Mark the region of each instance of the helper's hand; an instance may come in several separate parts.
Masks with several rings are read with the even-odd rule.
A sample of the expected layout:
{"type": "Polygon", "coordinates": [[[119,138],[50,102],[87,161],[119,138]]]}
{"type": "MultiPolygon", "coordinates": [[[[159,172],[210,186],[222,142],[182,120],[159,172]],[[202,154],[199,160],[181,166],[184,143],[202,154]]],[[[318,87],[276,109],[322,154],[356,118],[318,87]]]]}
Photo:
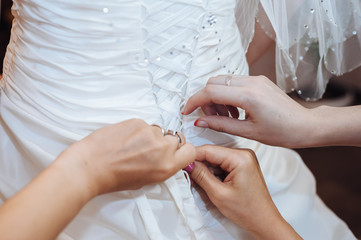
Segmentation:
{"type": "Polygon", "coordinates": [[[190,175],[193,180],[201,187],[203,188],[212,202],[220,211],[226,217],[238,225],[246,229],[257,239],[301,239],[288,223],[282,218],[273,202],[269,193],[260,168],[256,157],[252,150],[244,149],[231,149],[217,146],[206,145],[196,148],[197,154],[195,165],[190,175]],[[223,182],[210,172],[206,164],[214,167],[218,167],[227,174],[223,182]]]}
{"type": "Polygon", "coordinates": [[[65,151],[59,158],[65,155],[69,156],[58,161],[58,164],[70,164],[74,170],[78,165],[79,173],[85,173],[85,180],[92,194],[96,195],[113,191],[124,190],[137,189],[145,185],[160,182],[165,180],[195,160],[195,148],[190,144],[186,144],[183,135],[178,133],[181,139],[181,144],[177,136],[167,135],[163,136],[162,131],[159,127],[151,126],[140,120],[133,119],[99,129],[65,151]],[[68,160],[78,161],[77,165],[68,160]],[[73,158],[78,155],[78,159],[73,158]]]}
{"type": "Polygon", "coordinates": [[[177,136],[163,135],[159,127],[151,126],[140,120],[130,120],[99,129],[82,140],[72,145],[59,155],[57,159],[24,188],[0,207],[0,225],[1,239],[54,239],[76,215],[84,205],[97,195],[114,191],[136,189],[148,184],[156,183],[164,180],[194,161],[196,152],[193,146],[185,143],[184,137],[180,135],[181,145],[177,136]],[[21,229],[21,231],[14,231],[14,229],[21,229]]]}
{"type": "Polygon", "coordinates": [[[275,145],[287,147],[304,147],[308,145],[312,145],[311,138],[308,142],[304,141],[315,131],[314,127],[317,127],[316,121],[318,120],[311,110],[305,108],[294,101],[277,86],[267,78],[263,76],[251,77],[253,76],[227,76],[223,75],[212,78],[208,81],[206,87],[191,97],[187,103],[183,111],[185,115],[189,114],[200,106],[206,115],[195,121],[195,126],[200,127],[208,128],[256,140],[271,145],[275,145]],[[244,109],[246,113],[246,120],[238,120],[238,112],[236,106],[244,109]]]}

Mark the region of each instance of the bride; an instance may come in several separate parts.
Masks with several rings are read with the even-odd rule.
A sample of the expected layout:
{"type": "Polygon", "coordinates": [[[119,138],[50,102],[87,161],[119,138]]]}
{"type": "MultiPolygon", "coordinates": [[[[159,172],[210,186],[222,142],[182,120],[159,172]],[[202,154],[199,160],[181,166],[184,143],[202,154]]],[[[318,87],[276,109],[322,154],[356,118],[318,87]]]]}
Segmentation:
{"type": "MultiPolygon", "coordinates": [[[[292,150],[268,146],[253,141],[194,127],[193,122],[202,114],[201,109],[189,116],[182,116],[180,112],[188,98],[204,86],[210,77],[221,74],[248,75],[248,66],[245,54],[253,36],[254,20],[258,11],[261,24],[268,16],[269,26],[277,42],[277,70],[280,86],[287,90],[294,88],[307,98],[319,98],[325,83],[327,72],[342,73],[346,68],[335,68],[338,58],[327,51],[333,43],[320,38],[320,25],[332,30],[332,21],[341,20],[335,17],[346,16],[347,5],[337,16],[335,10],[338,5],[333,1],[304,0],[294,4],[286,1],[214,0],[178,0],[166,1],[142,0],[134,1],[128,0],[91,2],[63,0],[49,1],[31,0],[14,0],[12,11],[14,18],[11,38],[4,62],[3,78],[1,82],[0,198],[4,201],[18,191],[48,165],[69,145],[103,126],[133,118],[140,118],[151,124],[156,124],[171,130],[182,131],[189,142],[195,145],[210,144],[253,149],[256,153],[272,197],[283,216],[304,239],[355,239],[348,227],[323,204],[316,194],[314,178],[297,154],[292,150]],[[310,74],[315,75],[316,94],[305,87],[305,76],[298,72],[312,61],[318,62],[310,74]],[[298,14],[305,10],[315,18],[298,14]],[[291,30],[295,26],[303,28],[293,34],[291,30]]],[[[247,234],[222,216],[202,193],[191,187],[188,179],[183,172],[179,172],[163,183],[145,187],[139,190],[113,193],[100,196],[90,201],[57,239],[250,239],[247,234]]],[[[353,33],[341,32],[344,40],[335,39],[335,52],[345,49],[346,40],[356,41],[358,35],[353,33]]],[[[358,1],[348,1],[354,5],[358,1]]]]}

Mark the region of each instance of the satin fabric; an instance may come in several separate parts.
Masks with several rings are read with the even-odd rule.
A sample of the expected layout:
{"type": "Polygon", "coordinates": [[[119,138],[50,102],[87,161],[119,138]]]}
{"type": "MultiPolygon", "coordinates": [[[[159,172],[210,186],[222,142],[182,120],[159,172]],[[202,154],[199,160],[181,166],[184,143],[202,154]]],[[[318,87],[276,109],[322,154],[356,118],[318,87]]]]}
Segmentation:
{"type": "MultiPolygon", "coordinates": [[[[248,23],[235,20],[241,14],[245,20],[255,18],[257,7],[250,1],[218,0],[181,0],[177,1],[127,0],[92,2],[76,0],[56,0],[52,1],[30,0],[15,0],[13,8],[14,21],[11,39],[4,62],[4,74],[1,82],[0,169],[0,197],[4,201],[19,190],[55,159],[58,154],[71,144],[103,126],[132,118],[140,118],[151,124],[155,123],[171,130],[182,130],[188,141],[195,145],[216,144],[231,147],[251,148],[256,152],[272,197],[283,216],[306,239],[355,239],[348,227],[329,210],[316,195],[314,178],[297,154],[291,150],[268,146],[249,140],[194,127],[193,121],[203,113],[199,110],[189,116],[182,117],[180,112],[186,100],[205,85],[209,77],[221,74],[248,74],[245,52],[253,33],[253,20],[248,23]]],[[[246,232],[229,221],[212,205],[202,192],[191,188],[185,173],[181,171],[163,183],[145,187],[139,190],[118,192],[99,196],[88,203],[57,239],[252,239],[246,232]]]]}

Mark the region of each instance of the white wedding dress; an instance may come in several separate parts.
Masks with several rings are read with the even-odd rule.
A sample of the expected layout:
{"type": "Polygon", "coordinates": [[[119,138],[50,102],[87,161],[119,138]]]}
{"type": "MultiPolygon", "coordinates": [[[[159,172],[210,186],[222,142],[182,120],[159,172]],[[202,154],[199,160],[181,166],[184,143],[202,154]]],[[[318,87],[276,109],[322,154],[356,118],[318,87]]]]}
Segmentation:
{"type": "MultiPolygon", "coordinates": [[[[281,213],[304,239],[355,239],[345,223],[332,213],[316,195],[314,178],[297,154],[291,150],[268,146],[249,140],[194,127],[193,122],[202,112],[197,112],[190,116],[182,117],[180,111],[186,100],[205,85],[209,77],[221,74],[249,74],[245,53],[252,36],[258,1],[248,0],[120,0],[92,1],[70,0],[14,0],[13,10],[14,18],[11,39],[4,62],[3,78],[1,82],[0,123],[0,202],[4,201],[18,191],[56,158],[58,154],[71,144],[103,126],[132,118],[142,118],[150,124],[155,123],[174,130],[182,130],[188,141],[196,145],[209,143],[232,147],[251,148],[256,152],[272,197],[281,213]]],[[[192,190],[185,174],[181,171],[163,183],[145,187],[139,190],[119,192],[99,196],[87,204],[78,215],[60,235],[57,239],[183,239],[251,239],[244,231],[226,219],[204,198],[196,190],[192,190]]]]}

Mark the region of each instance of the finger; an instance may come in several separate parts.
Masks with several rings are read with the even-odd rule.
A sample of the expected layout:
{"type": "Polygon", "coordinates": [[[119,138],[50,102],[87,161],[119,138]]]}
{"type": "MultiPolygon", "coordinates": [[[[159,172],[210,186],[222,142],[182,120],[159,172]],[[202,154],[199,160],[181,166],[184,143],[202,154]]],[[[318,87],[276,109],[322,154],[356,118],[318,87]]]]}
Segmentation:
{"type": "Polygon", "coordinates": [[[232,117],[236,119],[239,119],[239,112],[237,108],[237,107],[232,106],[230,105],[226,105],[227,108],[232,117]]]}
{"type": "Polygon", "coordinates": [[[174,151],[182,147],[186,142],[184,135],[180,132],[168,132],[170,133],[166,133],[166,135],[164,137],[166,140],[171,142],[173,147],[174,151]]]}
{"type": "Polygon", "coordinates": [[[217,115],[217,112],[214,104],[209,104],[202,106],[202,110],[205,114],[205,115],[209,116],[210,115],[217,115]]]}
{"type": "MultiPolygon", "coordinates": [[[[250,149],[234,149],[220,146],[212,145],[204,145],[202,146],[196,147],[196,161],[205,161],[208,163],[216,165],[221,169],[227,173],[233,174],[232,173],[233,170],[240,166],[241,163],[251,163],[247,160],[251,160],[252,166],[256,166],[260,173],[261,171],[257,158],[254,151],[250,149]]],[[[241,165],[245,166],[244,164],[241,165]]]]}
{"type": "Polygon", "coordinates": [[[217,194],[219,194],[220,189],[224,188],[224,184],[212,174],[209,170],[203,163],[199,162],[198,163],[196,160],[194,169],[190,174],[191,179],[195,182],[203,189],[204,189],[207,194],[211,199],[217,194]]]}
{"type": "Polygon", "coordinates": [[[192,112],[197,108],[209,104],[218,104],[229,105],[242,108],[246,110],[248,108],[244,105],[247,104],[247,97],[250,94],[247,94],[247,90],[241,87],[230,87],[218,85],[208,85],[197,93],[191,97],[186,104],[185,108],[183,110],[183,114],[187,115],[192,112]]]}
{"type": "Polygon", "coordinates": [[[208,81],[207,84],[221,85],[226,86],[226,83],[227,79],[231,79],[230,83],[229,83],[228,87],[235,87],[244,86],[248,84],[249,84],[250,81],[254,81],[255,76],[249,76],[231,75],[219,75],[215,77],[211,77],[208,81]]]}
{"type": "Polygon", "coordinates": [[[247,138],[249,138],[254,135],[251,133],[255,130],[251,121],[249,120],[240,120],[238,119],[221,116],[205,116],[196,120],[194,124],[195,126],[203,128],[209,128],[216,131],[221,132],[223,132],[247,138]]]}
{"type": "Polygon", "coordinates": [[[227,173],[230,173],[239,166],[240,163],[246,159],[250,158],[258,163],[255,153],[249,149],[234,149],[220,146],[212,145],[204,145],[195,148],[197,153],[196,157],[196,161],[206,161],[206,162],[217,166],[221,169],[227,173]]]}
{"type": "Polygon", "coordinates": [[[201,146],[196,147],[196,161],[205,161],[214,166],[221,166],[221,165],[226,157],[228,152],[229,154],[231,149],[219,146],[213,145],[203,145],[201,146]]]}
{"type": "Polygon", "coordinates": [[[175,152],[175,166],[176,170],[179,170],[184,168],[191,164],[191,163],[195,161],[196,156],[196,152],[195,148],[192,144],[186,143],[184,145],[175,152]]]}
{"type": "Polygon", "coordinates": [[[184,135],[180,132],[178,130],[177,134],[179,138],[180,137],[181,138],[177,140],[181,141],[181,143],[180,147],[182,147],[185,143],[186,145],[186,139],[184,135]]]}
{"type": "Polygon", "coordinates": [[[170,143],[172,151],[175,151],[183,145],[184,145],[185,141],[185,140],[184,136],[180,133],[174,134],[177,132],[168,131],[161,127],[161,126],[154,124],[155,125],[151,125],[151,127],[156,137],[159,138],[159,141],[166,141],[169,143],[170,143]]]}
{"type": "MultiPolygon", "coordinates": [[[[215,176],[222,181],[223,181],[228,174],[229,173],[225,171],[218,166],[216,167],[212,166],[208,166],[209,171],[215,176]]],[[[205,161],[204,163],[206,163],[205,161]]]]}
{"type": "Polygon", "coordinates": [[[163,136],[164,136],[166,132],[166,130],[160,126],[155,124],[151,125],[151,127],[152,128],[154,133],[158,136],[160,133],[162,137],[163,136]]]}

